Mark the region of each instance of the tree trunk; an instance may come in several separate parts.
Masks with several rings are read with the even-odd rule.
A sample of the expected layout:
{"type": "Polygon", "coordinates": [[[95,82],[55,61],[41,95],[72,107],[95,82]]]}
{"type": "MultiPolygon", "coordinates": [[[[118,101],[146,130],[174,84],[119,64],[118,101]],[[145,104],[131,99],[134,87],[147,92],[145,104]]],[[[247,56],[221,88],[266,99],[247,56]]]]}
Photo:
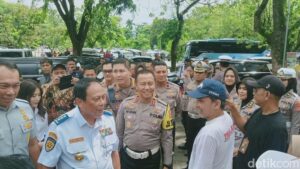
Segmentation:
{"type": "Polygon", "coordinates": [[[279,0],[273,0],[273,29],[271,41],[271,53],[273,60],[272,64],[273,68],[272,68],[273,73],[277,71],[281,64],[284,68],[286,65],[282,65],[282,63],[283,59],[285,59],[285,63],[286,63],[286,59],[287,58],[283,58],[284,55],[284,51],[285,33],[285,22],[286,20],[284,14],[284,7],[286,3],[286,0],[282,0],[278,1],[279,0]]]}
{"type": "Polygon", "coordinates": [[[176,34],[172,42],[171,49],[171,71],[175,71],[176,67],[176,62],[178,54],[178,45],[182,35],[182,31],[184,24],[184,22],[183,15],[179,15],[178,18],[178,22],[176,34]]]}

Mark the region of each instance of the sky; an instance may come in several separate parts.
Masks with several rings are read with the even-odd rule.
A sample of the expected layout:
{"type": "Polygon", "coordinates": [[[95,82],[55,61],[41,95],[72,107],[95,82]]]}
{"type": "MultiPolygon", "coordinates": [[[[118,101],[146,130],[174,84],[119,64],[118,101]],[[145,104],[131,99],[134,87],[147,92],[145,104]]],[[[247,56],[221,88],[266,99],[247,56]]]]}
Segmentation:
{"type": "MultiPolygon", "coordinates": [[[[128,11],[122,13],[121,17],[122,19],[121,23],[124,25],[128,19],[132,19],[134,23],[139,25],[144,23],[151,24],[154,18],[159,16],[159,17],[170,18],[173,16],[172,7],[169,2],[167,4],[167,0],[133,0],[137,7],[135,12],[132,13],[128,11]],[[167,9],[167,11],[163,11],[162,7],[162,6],[168,4],[166,9],[167,9]],[[162,12],[165,14],[161,17],[160,15],[162,12]],[[149,16],[150,13],[154,15],[151,17],[149,16]]],[[[74,0],[78,7],[82,4],[83,0],[74,0]]],[[[25,4],[29,5],[31,4],[31,0],[21,0],[25,4]]],[[[17,3],[15,2],[21,1],[20,0],[5,0],[8,2],[12,2],[17,3]]]]}

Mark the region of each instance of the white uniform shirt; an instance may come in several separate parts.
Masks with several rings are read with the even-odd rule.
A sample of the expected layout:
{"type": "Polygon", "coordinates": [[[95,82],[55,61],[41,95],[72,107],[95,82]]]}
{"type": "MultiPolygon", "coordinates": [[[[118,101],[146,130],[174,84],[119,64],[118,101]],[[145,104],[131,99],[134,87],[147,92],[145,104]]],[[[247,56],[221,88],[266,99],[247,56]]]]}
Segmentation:
{"type": "Polygon", "coordinates": [[[112,169],[113,167],[111,155],[112,151],[118,151],[118,139],[116,134],[115,123],[112,114],[108,112],[104,112],[101,119],[97,119],[93,127],[89,125],[81,114],[78,107],[74,108],[74,109],[58,118],[50,125],[48,135],[38,160],[38,162],[48,167],[57,167],[57,169],[74,169],[72,168],[81,169],[112,169]]]}
{"type": "Polygon", "coordinates": [[[38,110],[37,107],[34,111],[34,115],[36,124],[37,134],[37,139],[40,141],[42,141],[45,137],[47,133],[48,129],[48,116],[46,112],[43,118],[42,116],[38,114],[38,110]]]}
{"type": "Polygon", "coordinates": [[[216,118],[206,122],[206,124],[200,131],[197,135],[194,143],[192,152],[189,164],[189,169],[232,169],[232,163],[234,144],[234,125],[232,120],[228,113],[224,111],[224,115],[220,116],[216,118]]]}

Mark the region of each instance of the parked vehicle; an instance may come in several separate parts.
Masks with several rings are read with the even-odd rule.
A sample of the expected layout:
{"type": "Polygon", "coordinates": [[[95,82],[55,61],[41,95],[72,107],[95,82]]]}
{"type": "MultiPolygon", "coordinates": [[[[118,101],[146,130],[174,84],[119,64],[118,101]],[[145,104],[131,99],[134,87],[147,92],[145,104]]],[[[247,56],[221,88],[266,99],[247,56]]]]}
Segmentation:
{"type": "MultiPolygon", "coordinates": [[[[272,73],[269,68],[268,66],[269,62],[265,61],[251,60],[232,60],[228,61],[225,62],[228,62],[230,66],[235,67],[238,72],[238,74],[241,80],[242,79],[247,77],[251,77],[255,79],[259,79],[264,76],[269,75],[273,74],[272,73]]],[[[220,60],[214,60],[209,62],[212,64],[215,68],[216,66],[216,65],[220,63],[220,60]]]]}
{"type": "Polygon", "coordinates": [[[0,48],[0,58],[6,57],[9,58],[25,58],[34,56],[32,54],[32,50],[30,49],[21,49],[5,48],[0,48]]]}
{"type": "Polygon", "coordinates": [[[185,49],[184,58],[189,58],[191,59],[196,57],[202,54],[203,53],[215,53],[222,54],[226,53],[226,54],[230,53],[235,54],[260,54],[260,56],[264,56],[265,55],[266,47],[262,46],[259,41],[245,40],[241,40],[230,38],[225,38],[223,39],[218,39],[198,40],[194,40],[190,41],[186,44],[185,49]]]}

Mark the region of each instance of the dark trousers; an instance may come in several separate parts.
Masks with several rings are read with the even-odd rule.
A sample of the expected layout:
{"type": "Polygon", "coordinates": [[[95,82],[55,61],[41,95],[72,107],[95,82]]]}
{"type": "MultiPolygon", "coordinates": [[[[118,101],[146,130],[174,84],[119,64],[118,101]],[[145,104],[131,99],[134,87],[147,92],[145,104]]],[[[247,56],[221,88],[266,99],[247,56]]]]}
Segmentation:
{"type": "Polygon", "coordinates": [[[158,152],[154,154],[149,156],[148,158],[144,159],[134,159],[127,155],[123,147],[120,152],[121,168],[124,169],[159,169],[160,167],[161,156],[161,152],[159,150],[158,152]]]}
{"type": "Polygon", "coordinates": [[[182,111],[181,117],[182,117],[181,121],[183,125],[186,137],[187,137],[187,125],[188,111],[182,111]]]}
{"type": "Polygon", "coordinates": [[[197,135],[201,128],[205,126],[206,121],[207,120],[202,118],[196,119],[194,119],[188,116],[187,119],[187,147],[188,159],[188,163],[191,155],[194,142],[195,139],[197,135]]]}

